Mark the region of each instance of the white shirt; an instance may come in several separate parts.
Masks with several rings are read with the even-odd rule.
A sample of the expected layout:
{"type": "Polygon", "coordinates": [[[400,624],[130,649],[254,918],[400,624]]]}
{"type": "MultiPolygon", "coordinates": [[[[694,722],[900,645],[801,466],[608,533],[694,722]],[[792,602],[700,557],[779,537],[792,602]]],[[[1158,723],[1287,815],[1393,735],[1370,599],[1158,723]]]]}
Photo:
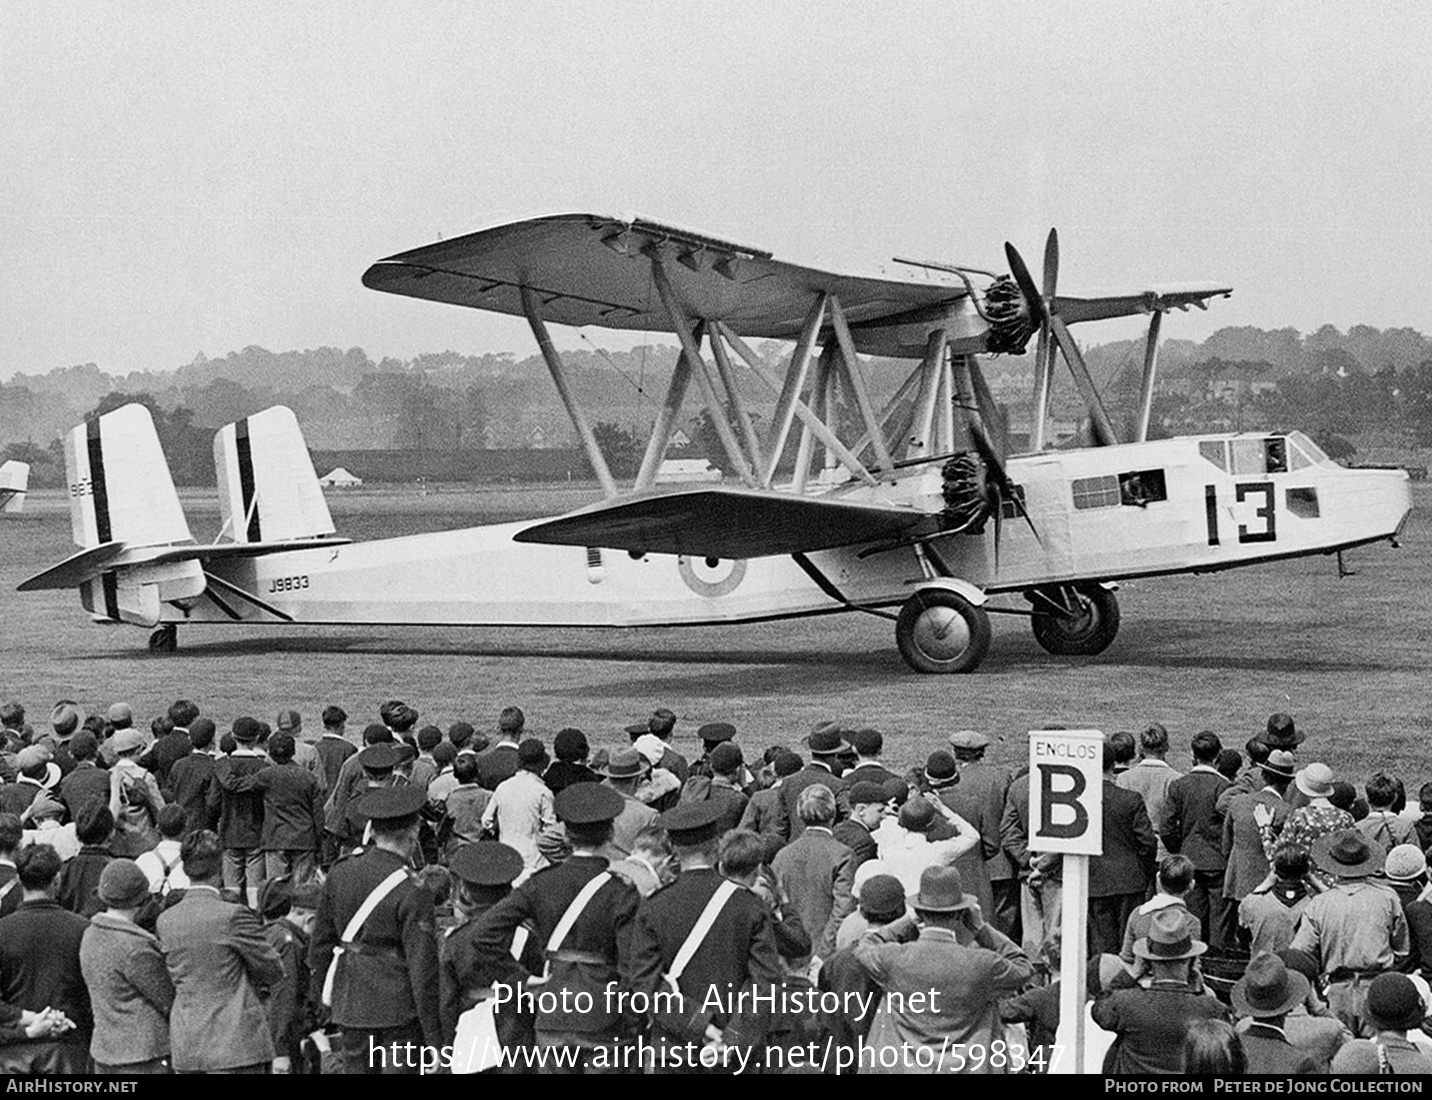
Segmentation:
{"type": "Polygon", "coordinates": [[[169,864],[168,881],[170,890],[187,889],[191,882],[183,871],[180,855],[181,841],[172,839],[164,839],[152,850],[139,855],[135,861],[138,866],[145,874],[148,880],[151,893],[159,893],[165,881],[164,865],[169,864]]]}
{"type": "Polygon", "coordinates": [[[498,785],[482,816],[483,829],[490,831],[495,827],[500,841],[516,849],[524,858],[526,872],[520,882],[532,872],[549,866],[550,862],[540,851],[539,841],[545,831],[555,832],[558,828],[552,792],[541,779],[531,771],[522,769],[498,785]]]}

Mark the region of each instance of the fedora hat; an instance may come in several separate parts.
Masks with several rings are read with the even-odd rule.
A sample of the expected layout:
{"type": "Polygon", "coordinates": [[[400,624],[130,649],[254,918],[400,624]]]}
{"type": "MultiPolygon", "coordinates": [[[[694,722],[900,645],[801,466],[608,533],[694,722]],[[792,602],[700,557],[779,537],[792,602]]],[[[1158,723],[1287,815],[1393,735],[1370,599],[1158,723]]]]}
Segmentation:
{"type": "Polygon", "coordinates": [[[1136,956],[1156,961],[1170,961],[1201,956],[1207,949],[1207,945],[1193,938],[1188,930],[1184,915],[1178,908],[1167,908],[1155,912],[1151,919],[1148,934],[1135,942],[1133,949],[1136,956]]]}
{"type": "Polygon", "coordinates": [[[1250,961],[1242,979],[1235,983],[1230,992],[1230,1001],[1239,1014],[1257,1018],[1283,1015],[1305,1000],[1309,989],[1309,982],[1300,972],[1290,971],[1282,959],[1272,953],[1262,953],[1250,961]]]}
{"type": "Polygon", "coordinates": [[[1266,761],[1259,766],[1265,774],[1291,779],[1296,775],[1295,760],[1291,751],[1275,749],[1269,755],[1266,761]]]}
{"type": "Polygon", "coordinates": [[[634,748],[612,750],[605,767],[599,769],[600,773],[608,778],[619,779],[631,779],[638,778],[650,770],[651,766],[643,756],[641,752],[634,748]]]}
{"type": "Polygon", "coordinates": [[[911,901],[912,907],[919,911],[938,913],[949,913],[971,909],[976,903],[975,896],[964,893],[961,874],[956,868],[948,866],[934,866],[925,868],[921,875],[919,891],[911,901]]]}
{"type": "Polygon", "coordinates": [[[1318,869],[1340,878],[1363,878],[1382,872],[1385,865],[1385,854],[1380,846],[1366,838],[1358,829],[1348,829],[1316,839],[1311,850],[1313,863],[1318,869]]]}
{"type": "Polygon", "coordinates": [[[839,727],[832,725],[824,725],[814,730],[807,738],[806,742],[812,754],[817,756],[830,755],[838,755],[849,752],[851,747],[844,738],[839,727]]]}

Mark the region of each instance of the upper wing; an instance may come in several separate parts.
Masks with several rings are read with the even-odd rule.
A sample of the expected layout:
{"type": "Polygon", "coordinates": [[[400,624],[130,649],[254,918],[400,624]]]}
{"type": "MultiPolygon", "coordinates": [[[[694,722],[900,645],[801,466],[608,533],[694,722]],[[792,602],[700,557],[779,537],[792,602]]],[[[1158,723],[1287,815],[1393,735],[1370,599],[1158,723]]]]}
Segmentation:
{"type": "Polygon", "coordinates": [[[956,277],[937,271],[906,279],[841,275],[771,259],[768,252],[661,223],[588,214],[562,214],[511,223],[395,255],[372,265],[362,279],[372,289],[517,315],[523,313],[518,287],[528,284],[541,298],[543,318],[552,323],[656,331],[671,331],[653,283],[649,255],[663,247],[671,258],[667,269],[677,295],[691,318],[721,321],[741,336],[795,340],[817,292],[836,294],[858,342],[862,323],[878,319],[892,321],[910,312],[912,324],[928,319],[929,307],[948,306],[968,297],[967,286],[956,277]]]}
{"type": "Polygon", "coordinates": [[[1120,294],[1077,296],[1055,295],[1054,310],[1067,324],[1163,311],[1173,308],[1186,309],[1191,305],[1205,310],[1209,298],[1231,296],[1232,288],[1216,283],[1192,283],[1151,287],[1140,291],[1120,294]]]}
{"type": "Polygon", "coordinates": [[[928,513],[906,507],[867,504],[770,491],[705,486],[601,502],[519,532],[514,538],[520,542],[608,548],[639,554],[648,552],[728,559],[791,554],[856,544],[896,536],[932,521],[928,513]]]}

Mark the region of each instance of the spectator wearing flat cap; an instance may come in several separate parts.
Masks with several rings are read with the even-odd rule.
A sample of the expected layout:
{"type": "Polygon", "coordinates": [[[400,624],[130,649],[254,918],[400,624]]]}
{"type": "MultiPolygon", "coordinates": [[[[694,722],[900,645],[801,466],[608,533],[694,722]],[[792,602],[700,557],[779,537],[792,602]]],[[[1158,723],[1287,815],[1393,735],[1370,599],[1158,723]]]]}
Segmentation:
{"type": "Polygon", "coordinates": [[[482,825],[485,833],[516,849],[522,854],[529,874],[548,866],[552,861],[548,852],[560,850],[562,833],[554,808],[554,797],[541,778],[550,761],[542,741],[528,737],[518,748],[518,768],[515,774],[500,783],[483,812],[482,825]]]}
{"type": "Polygon", "coordinates": [[[612,847],[625,858],[634,850],[637,836],[654,823],[659,815],[652,807],[640,801],[636,793],[639,785],[650,770],[650,765],[635,747],[612,751],[600,774],[607,785],[623,797],[622,809],[613,822],[612,847]]]}
{"type": "Polygon", "coordinates": [[[1318,960],[1329,1008],[1356,1035],[1370,1035],[1372,1026],[1364,1011],[1369,983],[1378,975],[1398,968],[1410,951],[1407,921],[1397,894],[1372,879],[1385,869],[1385,854],[1354,828],[1320,838],[1312,848],[1312,861],[1336,885],[1310,899],[1290,946],[1318,960]]]}
{"type": "Polygon", "coordinates": [[[188,733],[192,749],[191,753],[176,760],[170,768],[168,788],[162,792],[168,801],[184,807],[187,832],[218,829],[219,807],[217,796],[211,800],[211,790],[214,786],[215,765],[218,753],[215,744],[216,729],[212,720],[201,716],[191,722],[188,733]]]}
{"type": "Polygon", "coordinates": [[[79,955],[81,968],[90,996],[95,1025],[90,1050],[98,1074],[166,1074],[170,1048],[168,1019],[174,1000],[174,990],[157,937],[137,924],[134,917],[150,898],[149,880],[134,861],[118,858],[107,865],[101,875],[98,892],[105,909],[93,917],[82,938],[79,955]]]}
{"type": "Polygon", "coordinates": [[[330,1004],[332,1022],[339,1027],[346,1073],[418,1073],[418,1066],[393,1062],[391,1043],[442,1046],[434,898],[413,873],[408,862],[416,844],[424,792],[410,785],[371,789],[359,797],[356,808],[371,824],[373,843],[358,854],[337,861],[323,886],[311,938],[309,956],[313,1004],[330,1004]]]}
{"type": "Polygon", "coordinates": [[[801,770],[782,781],[779,803],[779,835],[788,842],[798,838],[804,828],[797,811],[798,801],[802,790],[818,782],[834,790],[841,787],[840,758],[851,750],[837,722],[823,722],[816,726],[805,741],[812,758],[801,770]]]}
{"type": "Polygon", "coordinates": [[[24,849],[17,858],[18,879],[24,900],[16,911],[0,920],[0,1000],[30,1011],[52,1008],[66,1015],[75,1028],[54,1036],[38,1051],[35,1066],[47,1073],[82,1073],[88,1069],[92,1022],[90,995],[80,965],[80,949],[89,921],[60,907],[55,898],[61,863],[53,848],[39,844],[24,849]]]}
{"type": "Polygon", "coordinates": [[[1294,756],[1286,750],[1273,750],[1259,768],[1264,784],[1260,789],[1235,795],[1227,804],[1223,827],[1222,850],[1227,860],[1223,889],[1224,899],[1235,906],[1265,880],[1270,870],[1269,857],[1271,845],[1281,834],[1291,810],[1285,795],[1296,774],[1294,756]]]}
{"type": "Polygon", "coordinates": [[[324,825],[324,794],[317,776],[294,759],[295,739],[288,732],[277,732],[269,740],[267,752],[272,765],[250,772],[240,773],[231,768],[220,768],[216,780],[227,793],[259,792],[263,807],[260,845],[265,861],[264,879],[290,876],[295,883],[306,882],[314,876],[317,856],[324,825]]]}
{"type": "Polygon", "coordinates": [[[539,1004],[534,1028],[538,1047],[572,1051],[563,1072],[610,1072],[622,1070],[619,1051],[635,1033],[636,1019],[605,996],[607,987],[629,988],[631,979],[631,929],[641,895],[629,881],[611,873],[602,849],[611,842],[612,824],[624,808],[625,798],[605,785],[577,784],[564,789],[555,799],[555,809],[572,854],[560,864],[537,871],[479,918],[471,939],[478,959],[494,972],[504,964],[510,977],[543,977],[543,990],[555,993],[554,1005],[539,1004]],[[547,955],[546,975],[534,975],[512,957],[512,946],[517,929],[528,922],[547,955]],[[593,1003],[590,1012],[575,1011],[575,1003],[586,994],[593,1003]]]}
{"type": "Polygon", "coordinates": [[[260,723],[251,717],[240,717],[233,722],[232,732],[237,745],[233,754],[215,760],[215,781],[210,787],[209,802],[211,810],[217,807],[219,814],[218,834],[223,851],[223,879],[225,889],[238,892],[255,911],[265,875],[265,858],[263,848],[264,795],[261,791],[252,789],[238,790],[236,781],[252,776],[270,765],[270,761],[257,746],[260,733],[260,723]]]}
{"type": "Polygon", "coordinates": [[[1180,1074],[1184,1072],[1183,1053],[1184,1038],[1190,1025],[1201,1019],[1227,1020],[1227,1009],[1204,987],[1193,962],[1206,951],[1206,945],[1192,937],[1182,915],[1170,909],[1154,914],[1147,936],[1135,942],[1136,969],[1114,976],[1095,1001],[1091,1012],[1095,1023],[1118,1037],[1105,1071],[1114,1074],[1180,1074]]]}
{"type": "Polygon", "coordinates": [[[1332,1060],[1331,1073],[1338,1075],[1391,1074],[1425,1076],[1432,1073],[1432,1056],[1408,1039],[1407,1032],[1421,1028],[1428,1011],[1417,988],[1410,978],[1402,974],[1383,974],[1369,984],[1366,1000],[1370,1037],[1349,1042],[1339,1050],[1332,1060]]]}
{"type": "MultiPolygon", "coordinates": [[[[964,892],[960,872],[951,866],[927,867],[911,904],[917,915],[865,933],[854,949],[856,959],[886,992],[867,1040],[879,1063],[881,1049],[894,1048],[902,1053],[893,1073],[1003,1073],[1009,1070],[990,1059],[977,1060],[962,1056],[976,1046],[987,1049],[1005,1033],[1000,1018],[1000,1001],[1016,993],[1032,976],[1033,967],[1018,946],[987,922],[973,896],[964,892]]],[[[874,1072],[888,1072],[878,1065],[874,1072]]]]}
{"type": "Polygon", "coordinates": [[[718,826],[719,831],[723,833],[739,826],[749,799],[741,788],[741,778],[746,768],[742,751],[734,742],[726,741],[713,746],[707,756],[705,769],[692,775],[682,789],[680,801],[713,801],[724,809],[718,826]]]}
{"type": "Polygon", "coordinates": [[[1428,863],[1424,852],[1414,843],[1395,846],[1387,854],[1384,866],[1384,879],[1397,895],[1402,905],[1409,932],[1409,953],[1398,968],[1406,973],[1418,973],[1425,979],[1432,971],[1432,903],[1424,897],[1428,884],[1428,863]]]}
{"type": "Polygon", "coordinates": [[[836,812],[835,795],[823,784],[814,784],[803,791],[798,802],[798,813],[805,827],[800,837],[776,854],[772,865],[781,893],[790,901],[784,912],[796,917],[809,935],[816,955],[823,958],[833,954],[836,948],[836,934],[843,920],[856,909],[852,890],[854,875],[853,852],[831,834],[836,812]]]}
{"type": "Polygon", "coordinates": [[[479,781],[484,788],[495,791],[501,783],[515,775],[520,770],[519,747],[525,726],[525,716],[519,707],[509,706],[501,711],[498,723],[498,738],[495,744],[478,755],[479,781]]]}
{"type": "Polygon", "coordinates": [[[115,753],[115,761],[110,770],[110,808],[115,820],[115,834],[111,846],[117,857],[132,858],[152,848],[158,841],[155,819],[166,804],[154,775],[140,766],[138,759],[145,746],[144,738],[136,729],[126,729],[116,732],[110,743],[115,753]]]}
{"type": "Polygon", "coordinates": [[[1310,988],[1307,979],[1297,972],[1290,970],[1278,955],[1269,952],[1257,955],[1251,960],[1243,976],[1231,989],[1230,999],[1234,1012],[1241,1017],[1251,1018],[1251,1022],[1239,1035],[1245,1053],[1247,1074],[1285,1076],[1327,1073],[1328,1067],[1292,1044],[1283,1028],[1287,1015],[1306,1001],[1310,988]]]}
{"type": "Polygon", "coordinates": [[[782,980],[772,918],[759,896],[724,879],[717,867],[718,826],[722,808],[707,801],[679,805],[662,816],[680,871],[674,882],[641,901],[632,933],[631,989],[647,995],[675,990],[680,993],[679,1004],[651,1015],[656,1072],[695,1072],[687,1065],[676,1065],[675,1052],[693,1044],[704,1046],[729,1023],[728,1005],[710,1005],[709,994],[753,986],[768,990],[782,980]],[[678,974],[671,973],[679,952],[688,960],[678,974]],[[701,950],[702,945],[720,945],[720,950],[701,950]]]}

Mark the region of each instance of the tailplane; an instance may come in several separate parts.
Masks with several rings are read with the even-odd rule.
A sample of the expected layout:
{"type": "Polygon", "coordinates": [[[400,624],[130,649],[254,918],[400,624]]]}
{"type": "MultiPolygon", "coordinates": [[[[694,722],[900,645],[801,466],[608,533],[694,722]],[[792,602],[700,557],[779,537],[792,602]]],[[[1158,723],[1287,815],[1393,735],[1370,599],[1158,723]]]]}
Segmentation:
{"type": "Polygon", "coordinates": [[[222,523],[219,540],[243,543],[275,542],[331,536],[336,532],[305,442],[293,411],[285,406],[275,406],[221,428],[215,437],[214,450],[222,523]]]}
{"type": "Polygon", "coordinates": [[[0,465],[0,513],[18,514],[22,511],[29,480],[30,468],[29,464],[14,459],[0,465]]]}

